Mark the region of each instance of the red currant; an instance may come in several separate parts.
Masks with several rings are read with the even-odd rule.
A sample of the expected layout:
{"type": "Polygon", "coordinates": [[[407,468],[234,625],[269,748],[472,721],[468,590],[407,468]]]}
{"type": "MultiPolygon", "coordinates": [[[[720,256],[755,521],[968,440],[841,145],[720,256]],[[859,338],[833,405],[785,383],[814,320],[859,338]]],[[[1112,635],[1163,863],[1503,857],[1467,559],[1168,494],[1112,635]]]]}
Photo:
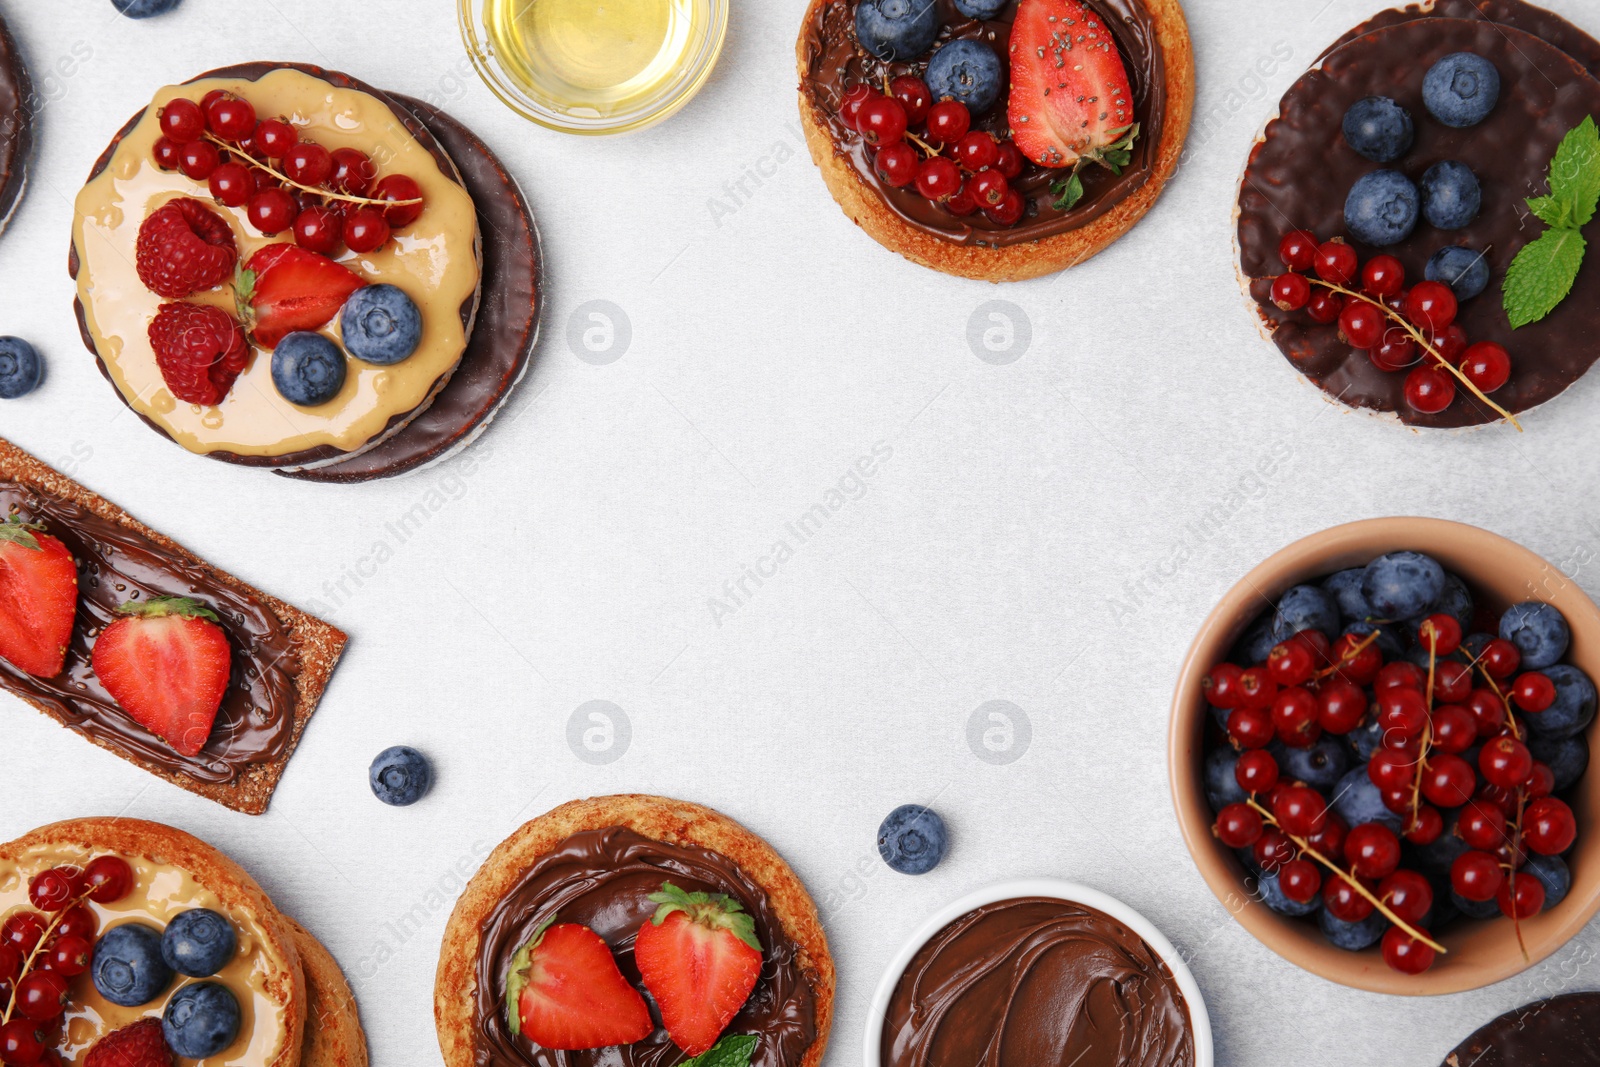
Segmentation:
{"type": "Polygon", "coordinates": [[[1525,781],[1532,770],[1533,759],[1526,745],[1513,737],[1501,736],[1486,742],[1480,753],[1478,763],[1480,772],[1488,783],[1507,789],[1515,789],[1525,781]]]}
{"type": "Polygon", "coordinates": [[[918,192],[930,201],[941,202],[953,196],[962,188],[962,180],[959,168],[953,161],[941,156],[928,159],[921,164],[915,182],[918,192]]]}
{"type": "Polygon", "coordinates": [[[18,980],[14,989],[18,1008],[27,1018],[42,1022],[55,1019],[63,1013],[67,1004],[68,982],[61,974],[48,970],[35,970],[18,980]]]}
{"type": "Polygon", "coordinates": [[[414,203],[396,203],[384,209],[385,219],[393,229],[399,229],[414,223],[421,215],[424,208],[422,188],[414,179],[406,175],[394,174],[385,177],[378,181],[371,194],[373,199],[385,201],[418,201],[414,203]]]}
{"type": "Polygon", "coordinates": [[[255,190],[255,184],[249,169],[244,164],[237,162],[229,162],[221,165],[210,175],[209,186],[212,197],[226,206],[237,207],[244,205],[255,190]]]}
{"type": "Polygon", "coordinates": [[[382,212],[369,207],[359,209],[347,215],[343,225],[343,240],[352,251],[362,254],[374,252],[388,242],[391,232],[382,212]]]}
{"type": "Polygon", "coordinates": [[[1464,704],[1475,721],[1478,739],[1484,739],[1495,736],[1502,731],[1506,724],[1506,710],[1503,701],[1492,691],[1485,689],[1473,689],[1464,704]]]}
{"type": "Polygon", "coordinates": [[[1206,674],[1202,682],[1202,687],[1205,698],[1210,705],[1229,711],[1238,705],[1240,695],[1238,685],[1242,669],[1234,664],[1225,662],[1216,666],[1206,674]]]}
{"type": "Polygon", "coordinates": [[[83,890],[82,873],[77,867],[59,866],[41,872],[32,879],[29,886],[29,898],[34,907],[47,912],[54,912],[64,910],[83,890]]]}
{"type": "Polygon", "coordinates": [[[1497,806],[1475,799],[1463,807],[1457,818],[1456,833],[1471,848],[1483,851],[1493,851],[1507,840],[1507,817],[1497,806]]]}
{"type": "Polygon", "coordinates": [[[1453,323],[1440,331],[1426,331],[1425,334],[1432,349],[1446,362],[1456,364],[1468,346],[1466,334],[1459,324],[1453,323]]]}
{"type": "Polygon", "coordinates": [[[1296,785],[1280,791],[1276,795],[1273,813],[1282,829],[1291,835],[1304,837],[1316,833],[1325,821],[1326,813],[1326,800],[1315,790],[1305,785],[1296,785]]]}
{"type": "Polygon", "coordinates": [[[1282,865],[1295,857],[1297,851],[1291,840],[1277,827],[1267,827],[1252,847],[1252,855],[1263,870],[1270,872],[1278,870],[1282,865]]]}
{"type": "Polygon", "coordinates": [[[1426,699],[1417,690],[1405,688],[1392,688],[1379,691],[1376,696],[1379,725],[1386,735],[1392,733],[1404,738],[1415,738],[1422,734],[1428,723],[1428,712],[1426,699]]]}
{"type": "Polygon", "coordinates": [[[1464,664],[1448,660],[1437,662],[1434,672],[1434,699],[1447,703],[1458,703],[1467,699],[1470,695],[1472,684],[1471,669],[1464,664]]]}
{"type": "Polygon", "coordinates": [[[893,143],[902,140],[907,129],[906,109],[895,99],[880,94],[868,100],[857,113],[857,124],[864,140],[870,145],[879,146],[893,143]]]}
{"type": "Polygon", "coordinates": [[[275,160],[282,159],[293,146],[298,143],[298,134],[294,127],[282,119],[266,119],[256,129],[251,145],[255,152],[266,158],[275,160]]]}
{"type": "Polygon", "coordinates": [[[1363,289],[1368,293],[1380,297],[1389,297],[1398,294],[1404,287],[1405,269],[1398,259],[1391,255],[1381,254],[1374,257],[1365,264],[1362,270],[1363,289]]]}
{"type": "Polygon", "coordinates": [[[1443,818],[1438,809],[1430,805],[1421,805],[1408,821],[1403,835],[1410,844],[1425,846],[1433,843],[1442,835],[1444,824],[1443,818]]]}
{"type": "Polygon", "coordinates": [[[1264,793],[1270,790],[1279,780],[1279,768],[1275,758],[1265,750],[1255,749],[1242,752],[1235,765],[1235,777],[1238,785],[1248,793],[1264,793]]]}
{"type": "Polygon", "coordinates": [[[1254,707],[1239,707],[1230,712],[1227,729],[1230,738],[1243,749],[1256,749],[1263,748],[1274,740],[1276,733],[1271,714],[1267,709],[1254,707]]]}
{"type": "Polygon", "coordinates": [[[329,181],[335,190],[354,196],[366,196],[376,178],[376,167],[365,153],[353,148],[339,148],[329,154],[334,167],[329,181]]]}
{"type": "Polygon", "coordinates": [[[1213,830],[1216,837],[1227,847],[1238,849],[1252,846],[1262,834],[1264,825],[1261,815],[1246,803],[1235,803],[1226,806],[1219,812],[1213,830]]]}
{"type": "Polygon", "coordinates": [[[1515,673],[1520,665],[1520,652],[1513,643],[1502,638],[1494,638],[1485,645],[1478,658],[1478,664],[1490,677],[1500,680],[1508,678],[1515,673]]]}
{"type": "Polygon", "coordinates": [[[1426,916],[1433,903],[1433,891],[1428,879],[1416,871],[1400,868],[1382,879],[1376,894],[1400,918],[1410,923],[1418,923],[1426,916]]]}
{"type": "Polygon", "coordinates": [[[196,181],[207,181],[220,164],[220,154],[217,148],[208,141],[193,141],[181,145],[179,151],[179,168],[184,175],[196,181]]]}
{"type": "Polygon", "coordinates": [[[1335,812],[1328,812],[1324,818],[1323,825],[1307,838],[1307,842],[1313,849],[1326,856],[1336,856],[1342,853],[1343,844],[1349,828],[1335,812]]]}
{"type": "Polygon", "coordinates": [[[178,170],[181,164],[181,145],[169,138],[164,136],[157,139],[153,147],[152,155],[158,168],[165,171],[171,171],[178,170]]]}
{"type": "Polygon", "coordinates": [[[841,123],[851,130],[858,130],[858,116],[860,108],[877,93],[871,87],[865,84],[857,84],[846,93],[841,104],[839,115],[841,123]]]}
{"type": "Polygon", "coordinates": [[[925,120],[932,105],[932,97],[927,85],[922,79],[913,75],[901,75],[890,81],[890,90],[895,99],[900,102],[906,113],[907,122],[913,126],[919,125],[925,120]]]}
{"type": "Polygon", "coordinates": [[[1464,752],[1477,742],[1477,723],[1472,714],[1466,707],[1458,704],[1446,704],[1436,708],[1431,715],[1431,737],[1433,746],[1443,752],[1458,754],[1464,752]]]}
{"type": "Polygon", "coordinates": [[[1425,414],[1437,414],[1448,408],[1454,398],[1456,387],[1454,377],[1434,366],[1417,366],[1408,374],[1404,387],[1405,400],[1411,408],[1425,414]]]}
{"type": "Polygon", "coordinates": [[[1554,790],[1555,782],[1553,771],[1545,764],[1536,760],[1532,771],[1523,786],[1530,798],[1537,798],[1549,796],[1554,790]]]}
{"type": "Polygon", "coordinates": [[[1385,931],[1381,944],[1381,954],[1387,966],[1400,973],[1411,975],[1421,974],[1430,968],[1435,960],[1437,954],[1431,946],[1414,938],[1398,927],[1392,927],[1385,931]]]}
{"type": "Polygon", "coordinates": [[[252,226],[264,235],[272,236],[282,232],[292,225],[298,213],[298,205],[288,192],[278,188],[269,188],[253,194],[248,201],[247,216],[252,226]]]}
{"type": "Polygon", "coordinates": [[[0,942],[10,945],[25,955],[32,952],[43,937],[47,926],[46,921],[37,913],[29,911],[21,911],[13,914],[0,927],[0,942]]]}
{"type": "Polygon", "coordinates": [[[963,181],[961,189],[947,200],[944,205],[946,210],[959,217],[969,216],[978,211],[978,205],[972,194],[970,187],[971,183],[969,179],[963,181]]]}
{"type": "Polygon", "coordinates": [[[1429,331],[1443,331],[1454,322],[1458,308],[1456,297],[1448,285],[1434,281],[1423,281],[1415,285],[1404,298],[1404,313],[1416,326],[1429,331]]]}
{"type": "Polygon", "coordinates": [[[86,886],[91,890],[90,899],[99,904],[110,904],[122,899],[132,890],[134,883],[134,873],[129,864],[119,856],[103,855],[91,860],[85,868],[84,879],[86,886]]]}
{"type": "Polygon", "coordinates": [[[1344,855],[1352,870],[1359,877],[1373,879],[1384,879],[1395,871],[1400,861],[1400,842],[1395,833],[1386,826],[1379,823],[1365,823],[1351,828],[1344,842],[1344,855]]]}
{"type": "Polygon", "coordinates": [[[1342,678],[1334,678],[1324,683],[1317,691],[1318,714],[1317,721],[1322,730],[1328,733],[1342,736],[1349,733],[1361,724],[1365,717],[1368,705],[1366,695],[1359,686],[1342,678]]]}
{"type": "Polygon", "coordinates": [[[927,128],[930,139],[941,144],[952,144],[957,141],[969,131],[971,123],[970,113],[966,105],[954,100],[945,100],[932,105],[927,116],[927,128]]]}
{"type": "Polygon", "coordinates": [[[0,984],[14,981],[20,974],[23,963],[23,954],[13,945],[6,942],[0,942],[0,984]]]}
{"type": "Polygon", "coordinates": [[[1278,251],[1282,263],[1292,271],[1306,271],[1311,269],[1316,262],[1319,243],[1315,235],[1305,230],[1295,230],[1288,233],[1281,239],[1278,251]]]}
{"type": "Polygon", "coordinates": [[[1347,287],[1356,277],[1359,267],[1359,258],[1354,248],[1339,239],[1320,244],[1315,255],[1314,264],[1316,272],[1324,281],[1347,287]]]}
{"type": "Polygon", "coordinates": [[[1274,681],[1283,686],[1299,686],[1310,679],[1315,671],[1314,653],[1305,643],[1291,640],[1275,645],[1268,654],[1267,668],[1274,681]]]}
{"type": "Polygon", "coordinates": [[[328,180],[333,170],[333,160],[327,149],[313,142],[301,141],[292,147],[282,159],[282,172],[294,182],[307,186],[318,187],[328,180]]]}
{"type": "Polygon", "coordinates": [[[1369,641],[1362,635],[1350,633],[1341,636],[1330,649],[1330,657],[1337,666],[1337,673],[1340,678],[1359,686],[1371,685],[1382,666],[1382,655],[1375,642],[1369,641]]]}
{"type": "Polygon", "coordinates": [[[1373,913],[1375,907],[1344,874],[1334,874],[1328,880],[1323,890],[1324,906],[1334,917],[1346,922],[1361,922],[1373,913]]]}
{"type": "Polygon", "coordinates": [[[1474,850],[1460,854],[1452,863],[1450,875],[1453,890],[1467,900],[1483,902],[1494,898],[1504,879],[1504,873],[1497,858],[1488,851],[1474,850]]]}
{"type": "Polygon", "coordinates": [[[999,148],[992,135],[984,131],[975,130],[966,134],[955,143],[951,151],[954,158],[963,168],[971,172],[976,172],[995,165],[999,158],[999,148]]]}
{"type": "Polygon", "coordinates": [[[1398,750],[1387,748],[1381,748],[1373,753],[1367,765],[1367,774],[1372,783],[1382,790],[1397,790],[1409,787],[1415,778],[1416,762],[1412,756],[1398,750]]]}
{"type": "MultiPolygon", "coordinates": [[[[79,905],[67,910],[58,922],[56,929],[56,937],[78,936],[92,942],[98,929],[98,920],[89,908],[79,905]]],[[[97,899],[91,893],[91,899],[97,899]]]]}
{"type": "Polygon", "coordinates": [[[1340,337],[1352,347],[1369,350],[1381,343],[1388,325],[1388,320],[1384,312],[1375,305],[1364,300],[1352,300],[1344,308],[1339,317],[1340,337]]]}
{"type": "Polygon", "coordinates": [[[1306,688],[1295,686],[1281,691],[1274,702],[1272,714],[1276,734],[1283,744],[1292,748],[1307,748],[1316,742],[1322,733],[1318,721],[1319,709],[1316,697],[1306,688]]]}
{"type": "Polygon", "coordinates": [[[1279,276],[1272,284],[1271,293],[1272,301],[1281,311],[1296,311],[1305,307],[1312,297],[1312,284],[1301,274],[1290,272],[1279,276]]]}
{"type": "Polygon", "coordinates": [[[221,139],[236,143],[243,142],[253,134],[256,128],[256,110],[247,100],[226,94],[206,105],[205,109],[207,125],[212,133],[221,139]]]}
{"type": "Polygon", "coordinates": [[[1326,325],[1337,321],[1343,309],[1344,299],[1340,294],[1324,289],[1318,289],[1313,293],[1305,309],[1309,317],[1316,323],[1326,325]]]}
{"type": "Polygon", "coordinates": [[[1420,691],[1426,682],[1426,676],[1420,668],[1408,661],[1398,661],[1383,666],[1374,680],[1374,689],[1381,690],[1395,688],[1406,688],[1420,691]]]}
{"type": "Polygon", "coordinates": [[[55,939],[49,950],[48,960],[51,970],[68,978],[76,977],[87,970],[92,954],[92,948],[89,941],[79,936],[62,936],[55,939]]]}
{"type": "Polygon", "coordinates": [[[972,179],[972,191],[975,199],[981,207],[994,207],[1002,203],[1010,191],[1009,181],[995,169],[978,172],[972,179]]]}
{"type": "Polygon", "coordinates": [[[995,166],[1009,181],[1017,178],[1021,173],[1025,165],[1025,157],[1012,141],[1008,140],[999,145],[998,158],[995,166]]]}
{"type": "Polygon", "coordinates": [[[324,206],[314,205],[305,208],[299,212],[293,225],[295,242],[301,247],[324,256],[332,256],[341,243],[343,220],[338,213],[324,206]]]}
{"type": "Polygon", "coordinates": [[[36,1022],[23,1018],[17,1018],[0,1026],[0,1062],[26,1067],[40,1063],[47,1052],[36,1022]]]}
{"type": "Polygon", "coordinates": [[[1458,620],[1447,614],[1440,613],[1427,616],[1419,626],[1418,637],[1419,644],[1437,657],[1445,657],[1456,651],[1460,645],[1462,637],[1462,629],[1458,620]]]}
{"type": "Polygon", "coordinates": [[[1475,799],[1498,808],[1509,818],[1517,811],[1517,797],[1515,791],[1484,782],[1479,787],[1475,794],[1475,799]]]}
{"type": "Polygon", "coordinates": [[[1530,918],[1543,909],[1546,895],[1542,881],[1531,875],[1514,873],[1502,881],[1495,894],[1495,899],[1504,915],[1518,919],[1530,918]]]}
{"type": "Polygon", "coordinates": [[[1270,708],[1276,698],[1279,687],[1264,667],[1253,667],[1242,671],[1239,680],[1239,707],[1270,708]]]}
{"type": "Polygon", "coordinates": [[[895,188],[903,187],[914,181],[920,164],[921,158],[916,149],[903,141],[887,145],[878,151],[875,160],[875,169],[879,177],[888,185],[895,188]]]}
{"type": "Polygon", "coordinates": [[[1380,342],[1376,347],[1367,350],[1369,359],[1375,367],[1386,372],[1394,372],[1403,370],[1417,362],[1417,345],[1413,338],[1403,330],[1393,327],[1386,329],[1380,342]]]}
{"type": "Polygon", "coordinates": [[[1313,863],[1304,859],[1294,859],[1283,863],[1278,872],[1279,888],[1291,900],[1301,903],[1308,903],[1315,898],[1322,885],[1321,873],[1313,863]]]}
{"type": "Polygon", "coordinates": [[[178,144],[190,143],[202,138],[206,127],[206,119],[199,105],[185,98],[176,98],[161,109],[159,119],[162,132],[166,137],[178,144]]]}
{"type": "Polygon", "coordinates": [[[1432,803],[1442,808],[1453,808],[1461,806],[1472,797],[1477,784],[1476,776],[1471,766],[1462,757],[1446,753],[1439,753],[1432,755],[1424,769],[1421,781],[1421,793],[1432,803]]]}
{"type": "Polygon", "coordinates": [[[1485,394],[1492,393],[1505,385],[1509,378],[1511,367],[1509,355],[1504,347],[1492,342],[1480,342],[1467,348],[1461,362],[1461,369],[1469,381],[1485,394]]]}
{"type": "Polygon", "coordinates": [[[1025,204],[1021,194],[1015,189],[1008,189],[1006,196],[999,204],[983,207],[984,214],[993,222],[1002,226],[1011,226],[1020,220],[1024,212],[1025,204]]]}
{"type": "Polygon", "coordinates": [[[1544,796],[1532,801],[1525,810],[1522,825],[1523,839],[1533,852],[1543,855],[1557,855],[1566,851],[1576,840],[1577,828],[1574,814],[1569,805],[1556,797],[1544,796]]]}
{"type": "Polygon", "coordinates": [[[1545,674],[1535,671],[1531,671],[1518,676],[1513,685],[1511,696],[1513,700],[1523,711],[1536,714],[1544,711],[1553,703],[1556,695],[1555,686],[1545,674]]]}

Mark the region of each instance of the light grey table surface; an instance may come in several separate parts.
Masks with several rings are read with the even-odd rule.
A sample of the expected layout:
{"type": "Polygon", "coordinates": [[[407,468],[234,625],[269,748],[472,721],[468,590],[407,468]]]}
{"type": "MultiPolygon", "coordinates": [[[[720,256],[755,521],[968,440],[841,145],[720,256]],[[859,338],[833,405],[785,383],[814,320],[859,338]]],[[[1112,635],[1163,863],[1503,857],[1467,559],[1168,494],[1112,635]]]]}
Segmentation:
{"type": "MultiPolygon", "coordinates": [[[[0,246],[0,331],[33,338],[49,359],[49,380],[34,397],[0,406],[0,431],[248,581],[333,619],[354,638],[267,815],[249,819],[166,785],[0,695],[0,840],[57,818],[120,813],[171,822],[222,846],[333,949],[354,980],[377,1065],[438,1063],[430,1010],[437,945],[464,871],[523,820],[573,797],[629,790],[679,796],[717,806],[765,836],[793,863],[821,905],[841,977],[829,1067],[858,1063],[867,1002],[887,960],[928,913],[969,890],[1006,876],[1060,875],[1118,895],[1161,927],[1187,956],[1210,1004],[1220,1064],[1432,1065],[1480,1022],[1548,992],[1599,987],[1600,924],[1521,977],[1473,993],[1416,1001],[1335,987],[1275,957],[1234,922],[1199,877],[1178,834],[1165,783],[1166,712],[1178,663],[1205,613],[1247,569],[1289,541],[1344,520],[1405,512],[1448,517],[1495,529],[1559,563],[1597,559],[1600,374],[1525,419],[1528,430],[1419,435],[1326,405],[1255,332],[1234,280],[1229,214],[1244,153],[1281,93],[1329,41],[1377,9],[1373,0],[1190,0],[1200,91],[1186,164],[1147,219],[1106,253],[1068,274],[1000,288],[910,266],[871,242],[838,211],[806,155],[796,123],[793,47],[803,0],[737,2],[721,65],[699,99],[658,129],[615,139],[573,139],[525,124],[480,85],[463,55],[451,0],[187,0],[178,14],[137,24],[114,15],[107,0],[2,0],[46,96],[34,185],[0,246]],[[73,196],[109,136],[160,86],[226,63],[261,59],[311,61],[444,105],[498,151],[536,206],[548,263],[544,342],[513,404],[470,456],[407,479],[350,487],[303,484],[186,455],[127,414],[78,342],[65,266],[73,196]],[[894,875],[875,858],[874,829],[889,808],[909,800],[937,805],[955,838],[945,864],[921,879],[894,875]],[[417,744],[437,761],[438,789],[416,808],[386,809],[366,788],[367,761],[393,743],[417,744]],[[970,724],[990,700],[1020,708],[1010,763],[979,759],[970,724]],[[1010,363],[980,360],[969,337],[1000,300],[1016,324],[1010,363]],[[603,363],[582,342],[596,300],[631,334],[622,357],[603,363]],[[608,753],[584,747],[591,700],[621,708],[608,753]],[[787,524],[832,502],[821,531],[801,542],[787,524]],[[1195,521],[1220,502],[1226,522],[1195,521]]],[[[1597,32],[1600,15],[1587,0],[1548,3],[1597,32]]],[[[1600,594],[1592,561],[1576,580],[1600,594]]]]}

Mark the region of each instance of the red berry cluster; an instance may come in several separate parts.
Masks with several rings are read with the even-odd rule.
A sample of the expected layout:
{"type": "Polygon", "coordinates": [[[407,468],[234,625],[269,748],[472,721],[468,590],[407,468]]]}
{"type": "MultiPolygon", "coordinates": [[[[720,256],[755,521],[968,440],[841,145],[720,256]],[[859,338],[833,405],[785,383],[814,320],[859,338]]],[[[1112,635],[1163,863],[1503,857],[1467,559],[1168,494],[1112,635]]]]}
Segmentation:
{"type": "Polygon", "coordinates": [[[1026,204],[1020,192],[1010,183],[1022,173],[1026,159],[1010,138],[998,139],[989,132],[972,129],[972,117],[966,105],[954,100],[933,101],[928,86],[920,77],[908,74],[892,78],[885,93],[860,83],[847,93],[840,110],[840,121],[849,129],[858,132],[873,151],[873,168],[890,188],[913,186],[920,195],[962,218],[980,211],[995,225],[1012,226],[1022,218],[1026,204]]]}
{"type": "Polygon", "coordinates": [[[68,1006],[69,981],[89,970],[98,921],[84,901],[108,904],[124,898],[134,887],[133,869],[118,856],[98,856],[82,869],[66,866],[51,868],[31,878],[28,897],[37,911],[23,909],[12,913],[0,927],[0,1062],[13,1067],[61,1067],[58,1055],[49,1046],[68,1006]]]}
{"type": "Polygon", "coordinates": [[[1240,752],[1233,774],[1249,798],[1219,810],[1212,832],[1228,848],[1248,849],[1289,900],[1308,905],[1320,894],[1323,908],[1344,922],[1363,922],[1378,908],[1395,924],[1383,936],[1381,954],[1391,969],[1415,975],[1432,965],[1438,947],[1421,924],[1433,904],[1433,886],[1423,874],[1402,867],[1402,836],[1379,821],[1348,827],[1321,792],[1284,777],[1268,744],[1307,749],[1325,734],[1345,735],[1375,720],[1383,738],[1366,767],[1388,810],[1402,816],[1404,840],[1418,846],[1431,845],[1445,830],[1444,810],[1456,810],[1455,832],[1467,846],[1450,867],[1450,887],[1468,901],[1496,901],[1502,913],[1519,922],[1542,909],[1546,892],[1538,877],[1520,872],[1530,853],[1555,856],[1573,846],[1577,827],[1571,807],[1552,795],[1553,772],[1530,754],[1518,714],[1536,715],[1550,707],[1557,693],[1549,677],[1539,672],[1517,673],[1521,657],[1513,643],[1496,637],[1469,664],[1448,659],[1462,644],[1461,624],[1449,614],[1435,614],[1421,622],[1419,642],[1431,651],[1430,671],[1404,659],[1386,663],[1373,635],[1347,634],[1332,642],[1320,631],[1304,630],[1273,647],[1266,662],[1246,668],[1228,662],[1215,666],[1203,680],[1207,702],[1226,713],[1226,738],[1240,752]],[[1481,742],[1476,768],[1461,756],[1481,742]]]}
{"type": "Polygon", "coordinates": [[[1405,267],[1392,255],[1380,254],[1362,264],[1355,249],[1338,238],[1323,243],[1309,231],[1295,230],[1282,237],[1278,255],[1289,271],[1273,280],[1270,298],[1281,311],[1303,311],[1317,324],[1338,326],[1341,340],[1365,352],[1375,367],[1387,372],[1409,370],[1403,391],[1407,405],[1427,415],[1445,411],[1455,399],[1458,381],[1468,385],[1485,399],[1506,384],[1511,372],[1510,355],[1502,345],[1488,341],[1472,344],[1456,320],[1459,303],[1448,284],[1422,280],[1407,289],[1405,267]]]}
{"type": "Polygon", "coordinates": [[[212,90],[198,103],[182,97],[169,102],[160,112],[161,135],[152,152],[158,166],[207,183],[214,200],[228,207],[244,207],[249,223],[263,235],[274,236],[292,228],[296,242],[311,251],[332,256],[342,244],[363,255],[387,244],[393,230],[412,224],[423,209],[422,190],[413,178],[400,174],[378,178],[376,165],[365,153],[353,148],[329,149],[300,137],[294,126],[279,117],[259,121],[251,102],[223,90],[212,90]]]}

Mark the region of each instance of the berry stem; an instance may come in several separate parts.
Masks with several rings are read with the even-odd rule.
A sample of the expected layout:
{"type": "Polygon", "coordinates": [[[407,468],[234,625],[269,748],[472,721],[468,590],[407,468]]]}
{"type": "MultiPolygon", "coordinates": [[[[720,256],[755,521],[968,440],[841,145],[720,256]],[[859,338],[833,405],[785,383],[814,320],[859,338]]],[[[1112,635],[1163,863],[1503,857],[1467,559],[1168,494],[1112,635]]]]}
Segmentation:
{"type": "Polygon", "coordinates": [[[1322,669],[1315,674],[1315,679],[1320,680],[1337,672],[1350,663],[1379,638],[1379,632],[1375,630],[1341,656],[1339,662],[1322,669]]]}
{"type": "Polygon", "coordinates": [[[9,1023],[16,1008],[16,1001],[21,981],[30,974],[35,960],[48,942],[51,935],[71,908],[80,905],[88,899],[93,889],[83,891],[73,902],[61,908],[50,921],[34,947],[29,953],[12,987],[8,1002],[0,1016],[0,1026],[9,1023]]]}
{"type": "Polygon", "coordinates": [[[1515,860],[1521,850],[1522,828],[1527,791],[1526,786],[1519,786],[1517,790],[1517,812],[1512,839],[1511,863],[1505,864],[1508,871],[1508,897],[1511,902],[1511,916],[1519,947],[1526,963],[1531,962],[1520,923],[1520,908],[1516,899],[1515,879],[1517,875],[1515,860]]]}
{"type": "MultiPolygon", "coordinates": [[[[1412,926],[1394,912],[1376,895],[1366,888],[1356,876],[1346,871],[1311,846],[1307,840],[1290,833],[1283,831],[1302,853],[1311,857],[1333,872],[1341,876],[1378,911],[1412,938],[1444,955],[1449,951],[1417,928],[1412,926]]],[[[1259,813],[1267,824],[1282,830],[1281,826],[1273,814],[1252,796],[1245,801],[1259,813]]]]}
{"type": "Polygon", "coordinates": [[[1515,740],[1522,740],[1522,736],[1511,707],[1510,699],[1500,688],[1497,682],[1481,664],[1482,654],[1470,662],[1469,666],[1478,668],[1479,672],[1494,694],[1501,700],[1505,713],[1505,717],[1510,734],[1515,740]]]}
{"type": "Polygon", "coordinates": [[[422,198],[402,200],[384,200],[347,194],[328,189],[309,186],[295,181],[265,162],[241,152],[238,145],[231,144],[207,132],[204,136],[206,140],[234,154],[247,165],[266,172],[277,180],[301,191],[333,200],[367,206],[385,207],[413,206],[425,203],[422,198]]]}
{"type": "Polygon", "coordinates": [[[1427,756],[1431,746],[1431,716],[1434,709],[1434,695],[1437,661],[1437,638],[1430,633],[1429,642],[1430,655],[1425,700],[1429,719],[1425,723],[1417,759],[1417,769],[1413,784],[1409,825],[1415,825],[1419,815],[1421,803],[1421,781],[1427,765],[1427,756]]]}
{"type": "Polygon", "coordinates": [[[909,131],[904,134],[905,139],[921,149],[931,158],[939,155],[940,150],[935,148],[926,141],[909,131]]]}
{"type": "Polygon", "coordinates": [[[1435,359],[1437,363],[1453,375],[1475,396],[1521,432],[1523,428],[1515,416],[1492,400],[1470,380],[1464,372],[1444,358],[1429,342],[1425,335],[1408,320],[1388,306],[1365,295],[1320,278],[1307,275],[1308,281],[1350,298],[1356,299],[1375,305],[1392,321],[1405,329],[1421,348],[1435,359]]]}

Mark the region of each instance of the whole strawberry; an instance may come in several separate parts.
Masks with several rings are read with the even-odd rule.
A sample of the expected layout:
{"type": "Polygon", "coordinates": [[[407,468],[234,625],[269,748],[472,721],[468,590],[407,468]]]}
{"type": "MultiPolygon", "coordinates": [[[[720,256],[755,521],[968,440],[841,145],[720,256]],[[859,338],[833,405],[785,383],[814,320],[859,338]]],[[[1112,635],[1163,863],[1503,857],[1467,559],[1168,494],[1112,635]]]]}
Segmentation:
{"type": "Polygon", "coordinates": [[[92,1047],[84,1061],[84,1067],[172,1067],[173,1058],[164,1041],[160,1017],[147,1017],[115,1031],[101,1039],[92,1047]]]}
{"type": "Polygon", "coordinates": [[[176,398],[185,402],[209,406],[221,403],[246,365],[250,352],[242,327],[226,312],[214,306],[167,302],[158,311],[149,328],[148,334],[163,380],[176,398]]]}
{"type": "Polygon", "coordinates": [[[97,679],[130,717],[187,757],[198,754],[208,739],[232,672],[229,642],[214,613],[190,597],[157,597],[122,604],[119,617],[97,637],[92,654],[92,666],[97,679]]]}
{"type": "Polygon", "coordinates": [[[136,267],[139,278],[154,293],[167,299],[180,299],[221,284],[232,276],[237,260],[237,249],[233,231],[225,219],[200,201],[181,197],[169,202],[146,218],[140,227],[136,247],[136,267]]]}
{"type": "Polygon", "coordinates": [[[0,522],[0,657],[32,676],[53,677],[62,671],[75,620],[77,593],[77,572],[73,557],[61,541],[43,532],[41,525],[22,523],[14,518],[0,522]]]}

